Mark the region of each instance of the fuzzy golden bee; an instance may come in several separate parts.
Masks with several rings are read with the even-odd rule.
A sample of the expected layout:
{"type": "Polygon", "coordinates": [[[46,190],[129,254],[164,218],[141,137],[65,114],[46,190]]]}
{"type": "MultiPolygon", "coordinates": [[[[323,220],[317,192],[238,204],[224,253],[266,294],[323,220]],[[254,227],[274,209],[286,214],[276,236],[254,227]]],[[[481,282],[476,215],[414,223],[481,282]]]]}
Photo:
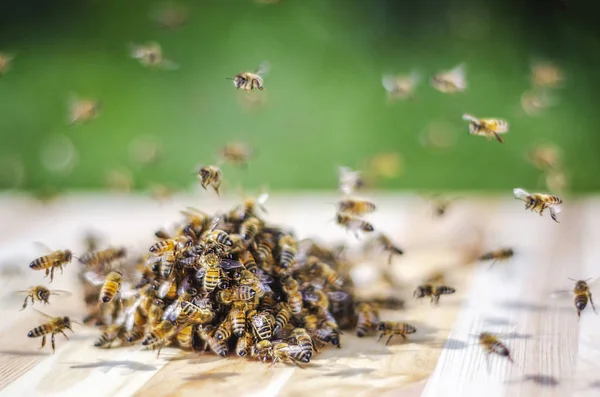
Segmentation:
{"type": "Polygon", "coordinates": [[[347,167],[339,167],[338,171],[339,183],[339,188],[342,193],[346,195],[349,195],[358,190],[364,187],[365,183],[365,179],[361,176],[361,172],[353,170],[347,167]]]}
{"type": "Polygon", "coordinates": [[[414,70],[410,75],[404,75],[396,76],[389,74],[384,74],[381,81],[383,86],[387,92],[389,100],[392,101],[399,99],[409,99],[413,96],[415,89],[421,78],[420,74],[414,70]]]}
{"type": "Polygon", "coordinates": [[[238,74],[232,78],[234,86],[238,89],[243,89],[249,93],[255,89],[253,88],[258,88],[260,90],[264,90],[264,82],[263,78],[265,74],[269,71],[270,67],[269,63],[265,61],[260,66],[256,71],[252,72],[242,72],[238,74]]]}
{"type": "Polygon", "coordinates": [[[380,333],[379,337],[378,342],[381,340],[383,336],[389,336],[385,344],[387,345],[395,335],[399,335],[406,340],[408,334],[416,333],[416,328],[410,324],[395,322],[391,322],[388,321],[384,322],[379,322],[377,329],[380,333]]]}
{"type": "Polygon", "coordinates": [[[51,345],[54,354],[55,352],[55,335],[59,333],[63,334],[67,340],[69,339],[63,330],[67,329],[73,332],[71,327],[73,323],[77,323],[66,316],[60,317],[53,317],[38,311],[42,316],[46,317],[49,321],[29,331],[27,335],[30,338],[42,337],[41,349],[45,346],[47,334],[51,334],[51,345]]]}
{"type": "Polygon", "coordinates": [[[368,303],[363,302],[358,305],[355,310],[356,315],[357,315],[356,334],[359,337],[363,337],[372,331],[375,330],[380,322],[379,319],[379,313],[377,309],[372,305],[368,303]]]}
{"type": "Polygon", "coordinates": [[[560,68],[550,62],[536,62],[532,64],[531,84],[535,87],[548,88],[556,88],[561,86],[564,81],[564,74],[560,68]]]}
{"type": "Polygon", "coordinates": [[[590,279],[584,280],[577,280],[570,278],[569,279],[575,282],[575,286],[573,291],[574,299],[574,304],[577,311],[577,315],[579,320],[582,311],[586,308],[588,301],[591,305],[594,312],[597,313],[593,302],[592,297],[588,283],[590,279]]]}
{"type": "Polygon", "coordinates": [[[492,260],[490,266],[492,265],[497,261],[506,261],[510,259],[514,256],[514,250],[510,248],[502,248],[496,250],[490,251],[483,254],[478,258],[481,261],[485,261],[492,260]]]}
{"type": "Polygon", "coordinates": [[[438,304],[441,295],[446,295],[455,293],[456,290],[453,288],[448,286],[429,283],[420,285],[414,290],[413,296],[417,299],[421,299],[425,297],[430,297],[433,304],[438,304]]]}
{"type": "Polygon", "coordinates": [[[491,353],[496,354],[500,356],[505,357],[512,363],[514,362],[511,356],[510,351],[507,346],[502,343],[496,336],[490,333],[486,332],[482,332],[479,336],[479,343],[485,351],[486,355],[486,360],[491,353]]]}
{"type": "Polygon", "coordinates": [[[50,276],[50,282],[54,281],[53,280],[55,268],[59,268],[63,275],[63,267],[70,263],[72,261],[73,255],[70,250],[59,250],[55,251],[48,255],[40,257],[32,261],[29,265],[30,268],[34,270],[45,270],[45,277],[50,276]]]}
{"type": "Polygon", "coordinates": [[[462,63],[450,70],[438,72],[431,79],[431,85],[437,90],[443,93],[451,93],[462,92],[467,88],[466,79],[466,67],[464,63],[462,63]]]}
{"type": "Polygon", "coordinates": [[[351,214],[338,212],[335,218],[336,223],[346,228],[346,230],[354,232],[355,235],[358,239],[358,231],[367,232],[371,232],[375,229],[372,224],[356,216],[351,214]]]}
{"type": "Polygon", "coordinates": [[[554,169],[560,164],[560,151],[558,147],[551,145],[546,146],[539,146],[535,147],[529,151],[527,157],[530,162],[537,168],[543,171],[554,169]]]}
{"type": "Polygon", "coordinates": [[[81,256],[79,260],[81,263],[91,268],[95,268],[109,265],[116,261],[124,258],[127,254],[127,250],[123,247],[112,247],[102,250],[89,252],[81,256]]]}
{"type": "Polygon", "coordinates": [[[503,140],[499,134],[507,133],[509,129],[509,124],[507,121],[500,119],[488,118],[480,119],[469,114],[464,114],[462,119],[469,122],[469,134],[488,137],[488,139],[495,138],[498,142],[503,143],[503,140]]]}
{"type": "Polygon", "coordinates": [[[525,203],[525,209],[533,212],[537,212],[542,217],[544,210],[548,209],[553,220],[558,223],[557,215],[561,210],[562,199],[555,195],[544,194],[540,193],[529,193],[523,189],[519,188],[514,188],[513,193],[515,198],[521,200],[525,203]]]}
{"type": "Polygon", "coordinates": [[[222,147],[219,151],[219,157],[224,161],[243,168],[246,168],[249,160],[255,154],[255,150],[247,144],[242,142],[231,142],[222,147]]]}
{"type": "Polygon", "coordinates": [[[51,295],[71,295],[71,293],[67,291],[59,290],[51,290],[43,286],[39,285],[37,286],[33,286],[26,290],[16,292],[28,294],[26,296],[21,310],[24,310],[27,306],[30,298],[32,306],[36,300],[41,303],[49,304],[49,299],[51,295]]]}
{"type": "Polygon", "coordinates": [[[370,201],[361,199],[353,198],[344,198],[338,202],[338,212],[345,213],[358,216],[368,213],[374,212],[376,209],[376,205],[370,201]]]}
{"type": "Polygon", "coordinates": [[[215,166],[207,166],[199,169],[198,175],[201,180],[201,184],[202,188],[206,190],[209,185],[213,188],[217,195],[220,195],[219,190],[220,186],[222,182],[222,173],[221,169],[215,166]]]}
{"type": "Polygon", "coordinates": [[[132,58],[136,59],[144,66],[157,69],[170,70],[178,69],[180,65],[164,57],[162,47],[157,42],[151,42],[143,45],[131,44],[130,54],[132,58]]]}

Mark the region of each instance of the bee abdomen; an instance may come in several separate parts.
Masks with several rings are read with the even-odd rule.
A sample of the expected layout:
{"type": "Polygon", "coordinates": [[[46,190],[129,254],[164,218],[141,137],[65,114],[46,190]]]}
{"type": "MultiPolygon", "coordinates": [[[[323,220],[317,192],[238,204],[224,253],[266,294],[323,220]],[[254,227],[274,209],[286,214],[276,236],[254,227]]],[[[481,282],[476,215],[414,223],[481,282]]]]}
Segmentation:
{"type": "Polygon", "coordinates": [[[216,354],[223,357],[227,356],[228,352],[228,348],[227,341],[223,340],[217,340],[217,339],[213,337],[209,337],[208,340],[208,344],[211,350],[216,354]]]}
{"type": "Polygon", "coordinates": [[[510,353],[507,347],[503,344],[501,342],[495,341],[490,346],[490,350],[497,354],[501,356],[507,357],[511,354],[510,353]]]}
{"type": "Polygon", "coordinates": [[[36,259],[30,263],[29,267],[34,270],[47,268],[51,266],[52,262],[48,261],[43,258],[38,258],[36,259]]]}
{"type": "Polygon", "coordinates": [[[50,329],[47,327],[43,326],[39,326],[35,328],[28,333],[28,337],[32,338],[39,337],[43,336],[50,332],[50,329]]]}
{"type": "Polygon", "coordinates": [[[118,288],[117,284],[113,283],[106,283],[103,287],[100,294],[102,302],[107,303],[111,301],[114,296],[115,296],[118,288]]]}
{"type": "Polygon", "coordinates": [[[456,291],[454,288],[442,285],[443,286],[437,286],[435,290],[436,294],[440,295],[451,294],[455,293],[456,291]]]}
{"type": "Polygon", "coordinates": [[[284,267],[289,267],[290,264],[294,261],[296,254],[294,251],[290,250],[283,250],[281,253],[280,258],[280,262],[283,268],[284,267]]]}
{"type": "Polygon", "coordinates": [[[574,303],[577,309],[581,311],[584,310],[587,305],[588,301],[588,297],[587,296],[582,294],[583,295],[577,295],[575,298],[574,303]]]}

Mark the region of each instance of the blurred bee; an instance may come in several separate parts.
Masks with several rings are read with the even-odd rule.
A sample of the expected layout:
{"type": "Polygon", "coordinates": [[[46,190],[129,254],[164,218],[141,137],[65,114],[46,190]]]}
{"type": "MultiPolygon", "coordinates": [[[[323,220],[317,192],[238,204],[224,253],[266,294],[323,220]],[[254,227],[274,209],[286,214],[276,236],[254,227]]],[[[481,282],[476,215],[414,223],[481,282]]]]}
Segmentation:
{"type": "Polygon", "coordinates": [[[101,243],[101,237],[96,234],[92,232],[87,232],[84,238],[84,240],[85,252],[89,253],[90,252],[97,251],[101,243]]]}
{"type": "Polygon", "coordinates": [[[558,67],[553,64],[549,62],[537,62],[532,64],[532,71],[531,82],[534,87],[549,88],[556,88],[560,86],[564,81],[564,74],[558,67]]]}
{"type": "Polygon", "coordinates": [[[429,275],[425,281],[425,283],[432,284],[443,284],[445,281],[445,274],[441,271],[438,270],[433,272],[429,275]]]}
{"type": "Polygon", "coordinates": [[[463,120],[469,121],[469,134],[474,135],[482,136],[486,136],[488,140],[493,137],[501,143],[503,143],[503,139],[502,139],[499,134],[508,132],[509,126],[508,122],[504,120],[498,119],[479,119],[473,116],[468,114],[463,114],[463,120]]]}
{"type": "Polygon", "coordinates": [[[179,345],[181,347],[184,349],[193,349],[193,338],[194,340],[196,325],[189,325],[180,329],[176,335],[176,338],[179,345]]]}
{"type": "Polygon", "coordinates": [[[296,315],[302,313],[303,302],[303,298],[302,294],[299,290],[299,285],[297,281],[290,276],[286,276],[281,279],[282,287],[287,296],[287,303],[289,304],[291,312],[296,315]]]}
{"type": "Polygon", "coordinates": [[[55,335],[59,333],[63,334],[68,341],[69,338],[64,332],[65,329],[69,329],[72,333],[71,323],[78,323],[69,319],[71,318],[66,316],[62,317],[52,317],[36,310],[39,313],[50,320],[48,322],[37,327],[28,332],[28,337],[33,338],[42,337],[41,349],[45,346],[47,334],[51,334],[51,344],[54,354],[55,352],[55,335]]]}
{"type": "Polygon", "coordinates": [[[262,211],[266,213],[268,212],[265,206],[265,204],[269,197],[269,193],[263,192],[256,198],[245,197],[241,205],[237,209],[233,210],[228,213],[227,218],[231,221],[243,221],[247,219],[256,215],[256,209],[258,208],[262,211]]]}
{"type": "Polygon", "coordinates": [[[173,197],[175,191],[171,188],[162,184],[152,183],[149,187],[149,193],[152,198],[157,201],[162,203],[168,200],[173,197]]]}
{"type": "Polygon", "coordinates": [[[574,304],[577,311],[578,319],[579,320],[582,311],[586,308],[588,299],[590,303],[594,312],[597,313],[592,299],[592,295],[589,288],[588,284],[587,282],[591,279],[583,280],[577,280],[570,278],[568,278],[576,283],[573,291],[574,297],[574,304]]]}
{"type": "Polygon", "coordinates": [[[355,191],[359,190],[364,187],[365,183],[364,179],[361,176],[361,171],[354,171],[347,167],[339,167],[339,188],[342,193],[346,195],[350,195],[355,191]]]}
{"type": "Polygon", "coordinates": [[[250,217],[244,220],[240,226],[239,234],[245,242],[252,241],[255,237],[263,228],[264,224],[259,218],[254,217],[250,217]]]}
{"type": "Polygon", "coordinates": [[[477,260],[483,261],[492,260],[490,267],[497,261],[506,261],[510,259],[514,256],[514,250],[510,248],[504,248],[496,250],[487,252],[480,256],[477,260]]]}
{"type": "Polygon", "coordinates": [[[424,284],[417,287],[412,295],[417,299],[421,299],[427,296],[431,298],[431,303],[438,304],[441,295],[450,294],[455,293],[455,289],[451,287],[443,285],[439,285],[428,283],[429,284],[424,284]]]}
{"type": "Polygon", "coordinates": [[[4,53],[0,53],[0,78],[9,70],[11,65],[14,58],[14,56],[7,54],[4,53]]]}
{"type": "Polygon", "coordinates": [[[375,330],[380,321],[379,320],[379,315],[378,310],[374,308],[371,304],[367,303],[361,303],[355,308],[355,313],[357,317],[356,334],[358,337],[362,337],[368,334],[371,330],[375,330]]]}
{"type": "Polygon", "coordinates": [[[462,63],[450,70],[440,72],[433,76],[431,80],[432,86],[437,90],[443,93],[450,93],[461,92],[465,90],[467,85],[466,82],[466,71],[465,64],[462,63]]]}
{"type": "Polygon", "coordinates": [[[342,213],[346,213],[359,216],[368,213],[372,212],[376,210],[376,205],[369,201],[360,199],[352,198],[345,198],[340,200],[338,204],[338,212],[342,213]]]}
{"type": "Polygon", "coordinates": [[[227,305],[231,304],[235,301],[249,301],[255,298],[256,292],[251,287],[242,285],[236,287],[220,290],[217,295],[217,301],[223,304],[227,305]]]}
{"type": "Polygon", "coordinates": [[[137,59],[144,66],[158,69],[169,70],[179,69],[178,64],[164,57],[161,46],[155,42],[151,42],[144,45],[139,45],[131,44],[131,50],[130,54],[132,58],[137,59]]]}
{"type": "Polygon", "coordinates": [[[366,164],[365,166],[370,176],[374,177],[378,177],[390,179],[398,177],[402,171],[402,157],[399,153],[391,152],[383,152],[374,155],[366,160],[366,164]]]}
{"type": "Polygon", "coordinates": [[[269,71],[270,67],[269,62],[263,62],[260,66],[254,73],[248,72],[244,72],[237,74],[234,78],[230,78],[233,82],[235,87],[238,89],[243,88],[246,92],[250,93],[254,88],[258,88],[260,90],[264,90],[263,83],[263,76],[269,71]]]}
{"type": "Polygon", "coordinates": [[[448,122],[440,122],[434,121],[427,124],[421,132],[419,136],[419,140],[422,146],[435,149],[446,149],[450,147],[454,144],[456,137],[452,127],[448,122]]]}
{"type": "Polygon", "coordinates": [[[535,116],[541,113],[543,110],[555,105],[558,103],[558,99],[551,97],[546,91],[530,90],[526,90],[521,96],[520,102],[522,108],[527,115],[531,116],[535,116]]]}
{"type": "Polygon", "coordinates": [[[555,170],[550,170],[545,177],[545,182],[548,189],[552,192],[562,192],[567,188],[569,183],[567,175],[563,171],[555,170]]]}
{"type": "Polygon", "coordinates": [[[431,203],[435,217],[440,218],[444,216],[447,212],[449,207],[453,203],[454,199],[444,198],[438,195],[427,198],[431,203]]]}
{"type": "Polygon", "coordinates": [[[222,180],[222,172],[219,167],[213,166],[208,166],[201,168],[198,174],[201,180],[201,186],[206,190],[209,185],[213,188],[215,192],[219,195],[219,188],[221,184],[222,180]]]}
{"type": "Polygon", "coordinates": [[[420,74],[414,70],[409,76],[397,76],[386,74],[382,76],[382,84],[388,94],[388,100],[393,101],[400,99],[408,99],[412,98],[416,86],[421,78],[420,74]]]}
{"type": "Polygon", "coordinates": [[[376,237],[376,243],[382,247],[385,252],[386,250],[389,254],[388,259],[388,264],[391,264],[392,262],[393,255],[403,255],[404,251],[393,244],[389,238],[385,234],[381,233],[376,237]]]}
{"type": "Polygon", "coordinates": [[[226,145],[219,150],[219,154],[220,158],[224,161],[246,169],[249,159],[254,155],[255,151],[252,147],[242,142],[233,142],[226,145]]]}
{"type": "Polygon", "coordinates": [[[158,347],[157,357],[159,357],[161,349],[170,342],[170,340],[175,334],[177,330],[171,322],[167,321],[162,321],[156,326],[148,333],[144,337],[142,341],[142,345],[146,346],[153,350],[158,347]]]}
{"type": "Polygon", "coordinates": [[[294,261],[297,254],[298,245],[296,240],[293,236],[289,235],[285,235],[279,239],[280,255],[280,266],[284,268],[291,266],[294,261]]]}
{"type": "Polygon", "coordinates": [[[37,299],[40,303],[49,304],[49,297],[52,295],[65,295],[69,296],[72,294],[70,292],[61,290],[51,290],[45,287],[40,285],[41,286],[33,286],[26,290],[21,291],[17,291],[17,293],[27,293],[21,310],[23,310],[27,307],[28,303],[28,299],[31,299],[31,304],[33,305],[37,299]]]}
{"type": "Polygon", "coordinates": [[[541,217],[545,209],[549,209],[551,218],[558,223],[557,216],[561,209],[560,205],[563,201],[558,196],[538,193],[529,193],[523,189],[519,188],[515,188],[513,191],[515,198],[519,199],[525,202],[525,210],[529,209],[534,212],[538,212],[541,217]]]}
{"type": "Polygon", "coordinates": [[[70,101],[69,122],[72,125],[77,124],[81,124],[89,121],[97,117],[100,112],[102,107],[102,103],[98,100],[86,99],[81,99],[73,97],[70,101]]]}
{"type": "Polygon", "coordinates": [[[315,341],[324,344],[330,343],[338,348],[341,348],[340,340],[340,336],[338,328],[336,324],[330,321],[326,321],[321,324],[322,325],[311,333],[315,341]]]}
{"type": "Polygon", "coordinates": [[[486,353],[486,361],[489,356],[492,353],[505,357],[512,363],[514,363],[509,350],[503,343],[499,341],[497,337],[490,333],[486,332],[482,332],[479,336],[479,342],[482,347],[486,353]]]}
{"type": "Polygon", "coordinates": [[[338,212],[335,217],[336,223],[346,228],[347,231],[353,231],[356,237],[359,238],[358,233],[359,230],[365,232],[371,232],[375,229],[372,224],[356,216],[346,213],[340,213],[338,212]]]}
{"type": "Polygon", "coordinates": [[[528,159],[534,166],[543,171],[555,168],[559,164],[560,160],[560,152],[557,146],[538,146],[529,151],[528,155],[528,159]]]}
{"type": "MultiPolygon", "coordinates": [[[[312,256],[307,259],[306,267],[311,274],[318,278],[324,279],[328,284],[339,288],[343,286],[343,280],[335,270],[328,264],[318,259],[317,257],[312,256]]],[[[340,291],[339,296],[346,293],[340,291]]]]}
{"type": "Polygon", "coordinates": [[[378,325],[377,330],[381,332],[378,341],[379,342],[384,335],[389,337],[385,344],[388,345],[393,336],[398,335],[402,336],[403,339],[407,339],[406,335],[411,334],[416,332],[416,328],[409,324],[394,322],[380,322],[378,325]]]}
{"type": "Polygon", "coordinates": [[[152,12],[151,17],[157,24],[160,28],[173,30],[180,28],[187,24],[189,20],[189,11],[186,5],[176,3],[167,3],[152,12]]]}
{"type": "Polygon", "coordinates": [[[124,325],[116,323],[111,325],[107,326],[104,331],[96,341],[93,346],[103,348],[110,348],[112,344],[117,339],[126,340],[125,337],[126,331],[124,325]]]}
{"type": "Polygon", "coordinates": [[[98,268],[110,265],[116,261],[124,258],[127,254],[126,248],[122,247],[113,247],[98,251],[92,251],[82,255],[79,261],[85,265],[89,268],[98,268]]]}
{"type": "Polygon", "coordinates": [[[61,270],[61,274],[63,274],[63,266],[65,266],[71,262],[73,255],[70,250],[59,250],[55,251],[48,255],[40,257],[32,261],[29,265],[30,268],[34,270],[45,270],[45,277],[50,276],[50,282],[53,282],[54,272],[57,267],[61,270]]]}

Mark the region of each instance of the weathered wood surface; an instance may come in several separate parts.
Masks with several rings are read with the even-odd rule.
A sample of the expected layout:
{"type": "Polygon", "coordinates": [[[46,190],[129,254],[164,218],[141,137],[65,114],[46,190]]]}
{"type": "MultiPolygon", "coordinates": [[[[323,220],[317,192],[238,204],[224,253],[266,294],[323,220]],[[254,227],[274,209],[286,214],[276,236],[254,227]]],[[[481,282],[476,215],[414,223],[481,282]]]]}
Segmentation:
{"type": "MultiPolygon", "coordinates": [[[[600,391],[600,318],[587,309],[578,324],[571,298],[549,299],[551,291],[573,287],[567,277],[584,278],[600,276],[596,241],[600,241],[600,202],[592,199],[565,206],[559,225],[524,210],[519,201],[482,198],[457,202],[444,219],[433,219],[428,204],[412,196],[377,195],[373,198],[380,208],[369,219],[405,249],[406,255],[394,261],[393,272],[398,291],[408,300],[406,310],[382,312],[382,318],[414,323],[419,330],[406,344],[399,340],[385,346],[373,337],[360,339],[344,333],[341,349],[325,349],[305,370],[281,365],[271,368],[266,365],[236,358],[221,359],[210,354],[199,355],[168,348],[158,360],[155,354],[136,347],[101,350],[92,346],[98,330],[78,326],[69,342],[58,336],[55,356],[48,347],[38,350],[40,340],[27,338],[26,333],[43,320],[32,310],[19,311],[22,303],[10,292],[48,281],[26,267],[37,254],[31,242],[40,241],[54,248],[81,249],[81,235],[90,228],[108,236],[108,243],[129,245],[133,249],[146,249],[153,230],[178,220],[178,210],[189,205],[212,211],[231,207],[235,201],[181,196],[161,205],[147,198],[108,196],[70,196],[43,207],[16,197],[0,197],[0,265],[2,317],[0,324],[0,396],[176,396],[207,395],[266,396],[335,395],[380,396],[462,396],[597,395],[600,391]],[[457,287],[457,294],[443,298],[439,308],[410,299],[414,288],[431,270],[446,268],[450,285],[457,287]],[[492,357],[488,374],[484,356],[471,334],[486,330],[503,334],[517,361],[515,365],[492,357]],[[479,252],[508,245],[518,251],[514,261],[492,267],[471,264],[479,252]]],[[[268,221],[293,227],[300,238],[314,236],[326,241],[346,241],[356,246],[357,240],[328,221],[333,215],[334,195],[279,196],[269,201],[268,221]]],[[[41,310],[53,315],[64,314],[82,318],[83,310],[74,262],[55,278],[51,288],[72,290],[75,296],[56,301],[41,310]]],[[[386,260],[375,257],[354,269],[365,294],[384,285],[375,271],[386,260]]]]}

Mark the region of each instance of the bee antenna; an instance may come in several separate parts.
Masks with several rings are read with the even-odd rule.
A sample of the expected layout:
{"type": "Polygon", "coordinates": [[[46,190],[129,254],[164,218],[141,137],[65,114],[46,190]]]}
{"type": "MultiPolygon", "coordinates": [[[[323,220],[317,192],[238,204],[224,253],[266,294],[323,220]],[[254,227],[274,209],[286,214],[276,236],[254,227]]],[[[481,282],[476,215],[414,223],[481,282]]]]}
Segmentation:
{"type": "Polygon", "coordinates": [[[80,325],[84,325],[80,322],[75,320],[71,320],[71,323],[74,323],[80,325]]]}
{"type": "Polygon", "coordinates": [[[572,278],[569,277],[568,279],[576,282],[579,281],[572,278]]]}

